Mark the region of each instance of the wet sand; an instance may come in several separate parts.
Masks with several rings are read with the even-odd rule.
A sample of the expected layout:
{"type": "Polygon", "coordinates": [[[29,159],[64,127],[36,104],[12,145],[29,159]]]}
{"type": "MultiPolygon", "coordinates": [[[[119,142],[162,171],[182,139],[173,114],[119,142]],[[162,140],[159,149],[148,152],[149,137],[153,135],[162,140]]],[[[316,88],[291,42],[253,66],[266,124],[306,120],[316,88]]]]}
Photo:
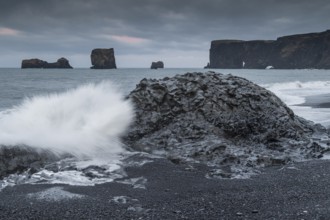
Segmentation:
{"type": "Polygon", "coordinates": [[[116,182],[90,186],[51,185],[47,184],[39,185],[21,185],[5,188],[0,194],[0,219],[330,219],[330,160],[318,160],[294,164],[263,169],[261,174],[249,179],[208,179],[204,177],[210,168],[197,164],[176,164],[164,159],[157,159],[140,167],[126,167],[127,177],[116,182]]]}
{"type": "Polygon", "coordinates": [[[324,95],[320,95],[310,96],[306,97],[306,99],[305,103],[298,105],[301,106],[309,106],[315,108],[330,108],[330,94],[322,94],[324,95]]]}

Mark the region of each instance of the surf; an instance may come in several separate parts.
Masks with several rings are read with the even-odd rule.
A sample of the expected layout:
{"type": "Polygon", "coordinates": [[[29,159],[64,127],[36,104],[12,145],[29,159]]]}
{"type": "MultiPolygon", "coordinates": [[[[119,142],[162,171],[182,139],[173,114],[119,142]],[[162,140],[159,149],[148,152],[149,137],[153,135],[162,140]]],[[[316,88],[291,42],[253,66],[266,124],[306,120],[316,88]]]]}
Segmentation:
{"type": "Polygon", "coordinates": [[[48,150],[57,154],[70,154],[78,158],[100,158],[119,153],[125,150],[119,139],[125,132],[133,120],[134,116],[133,107],[129,100],[126,100],[115,85],[108,81],[104,81],[97,84],[86,84],[63,92],[44,95],[40,95],[25,99],[22,103],[10,109],[0,112],[0,145],[11,146],[17,146],[22,145],[31,147],[37,149],[48,150]]]}
{"type": "Polygon", "coordinates": [[[310,81],[306,82],[296,81],[291,82],[277,83],[266,84],[260,85],[273,92],[285,103],[294,111],[294,113],[304,118],[312,121],[316,123],[319,123],[326,127],[330,127],[330,108],[314,108],[311,106],[307,106],[301,105],[306,102],[306,97],[312,97],[314,96],[317,100],[316,96],[321,96],[328,95],[330,90],[330,81],[310,81]]]}

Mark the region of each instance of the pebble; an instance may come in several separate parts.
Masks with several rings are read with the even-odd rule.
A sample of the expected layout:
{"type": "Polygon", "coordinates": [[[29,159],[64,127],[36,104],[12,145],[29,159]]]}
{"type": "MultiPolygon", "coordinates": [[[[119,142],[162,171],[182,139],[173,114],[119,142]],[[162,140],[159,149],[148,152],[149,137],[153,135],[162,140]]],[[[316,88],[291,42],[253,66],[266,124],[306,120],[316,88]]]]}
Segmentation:
{"type": "Polygon", "coordinates": [[[240,212],[237,212],[236,215],[238,216],[242,216],[244,214],[240,212]]]}

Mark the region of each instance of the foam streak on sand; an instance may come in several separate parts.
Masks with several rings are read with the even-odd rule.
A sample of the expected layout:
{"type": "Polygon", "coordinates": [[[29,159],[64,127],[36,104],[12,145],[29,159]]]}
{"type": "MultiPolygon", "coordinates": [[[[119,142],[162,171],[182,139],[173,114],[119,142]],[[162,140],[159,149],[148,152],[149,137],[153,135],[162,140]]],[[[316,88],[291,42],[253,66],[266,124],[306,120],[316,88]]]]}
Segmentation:
{"type": "Polygon", "coordinates": [[[80,158],[105,156],[122,152],[123,148],[119,142],[119,138],[125,131],[131,122],[134,115],[132,106],[128,100],[124,100],[111,83],[107,82],[85,85],[63,93],[38,96],[25,100],[22,104],[12,109],[0,112],[0,144],[9,146],[20,145],[27,145],[33,147],[49,150],[56,153],[69,153],[80,158]]]}
{"type": "MultiPolygon", "coordinates": [[[[302,117],[312,121],[316,123],[320,123],[328,128],[330,125],[330,108],[311,108],[323,103],[318,103],[322,99],[318,98],[329,94],[330,88],[330,81],[316,81],[302,82],[297,81],[293,82],[277,83],[269,84],[265,84],[261,86],[272,91],[294,111],[298,115],[302,117]],[[308,101],[308,104],[305,99],[314,99],[308,101]]],[[[326,101],[323,97],[322,102],[326,101]]]]}
{"type": "Polygon", "coordinates": [[[293,81],[295,82],[275,83],[271,84],[267,84],[261,85],[264,87],[269,90],[270,90],[275,93],[278,97],[288,105],[292,105],[301,104],[305,102],[305,97],[313,95],[318,95],[325,94],[329,93],[330,89],[330,81],[315,81],[305,82],[293,81]]]}

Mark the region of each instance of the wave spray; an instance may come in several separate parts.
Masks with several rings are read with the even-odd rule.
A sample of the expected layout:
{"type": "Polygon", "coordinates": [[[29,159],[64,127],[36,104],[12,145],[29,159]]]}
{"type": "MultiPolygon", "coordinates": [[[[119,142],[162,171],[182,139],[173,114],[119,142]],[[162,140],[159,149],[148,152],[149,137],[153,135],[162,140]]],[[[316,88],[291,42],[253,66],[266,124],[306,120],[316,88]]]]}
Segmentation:
{"type": "Polygon", "coordinates": [[[0,145],[12,146],[19,145],[25,145],[39,149],[49,150],[58,154],[69,153],[79,158],[88,158],[99,157],[116,154],[122,152],[123,148],[120,143],[119,138],[124,133],[134,117],[133,108],[131,104],[128,100],[124,100],[123,96],[118,92],[110,82],[104,82],[97,84],[92,84],[84,85],[72,90],[61,93],[42,96],[37,96],[25,99],[23,103],[7,111],[0,112],[0,145]]]}

